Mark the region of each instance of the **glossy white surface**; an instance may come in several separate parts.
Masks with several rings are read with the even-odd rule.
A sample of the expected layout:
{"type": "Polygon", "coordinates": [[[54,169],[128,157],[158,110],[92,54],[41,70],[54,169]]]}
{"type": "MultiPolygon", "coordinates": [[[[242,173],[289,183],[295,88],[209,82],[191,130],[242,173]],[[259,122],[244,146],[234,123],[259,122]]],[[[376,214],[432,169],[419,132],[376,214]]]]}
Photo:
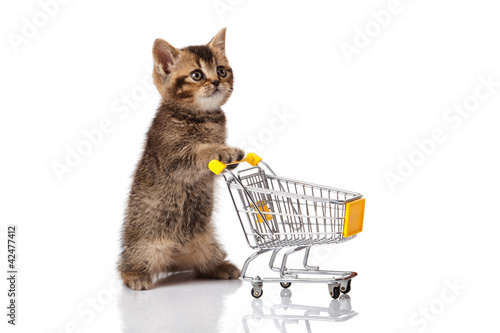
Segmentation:
{"type": "MultiPolygon", "coordinates": [[[[192,279],[189,273],[180,273],[160,280],[155,290],[143,292],[138,292],[128,289],[122,290],[118,298],[118,306],[122,322],[122,332],[195,332],[199,331],[208,332],[253,332],[274,326],[279,332],[286,332],[290,330],[289,326],[315,326],[334,329],[333,324],[351,319],[358,314],[352,309],[350,296],[342,295],[339,299],[328,301],[328,297],[321,297],[321,302],[309,300],[309,304],[297,304],[292,301],[292,290],[281,289],[278,285],[265,285],[264,290],[275,297],[264,297],[260,299],[255,299],[250,296],[250,285],[241,281],[205,281],[192,279]],[[280,290],[278,300],[275,293],[280,290]]],[[[324,294],[328,293],[325,285],[324,294]]]]}

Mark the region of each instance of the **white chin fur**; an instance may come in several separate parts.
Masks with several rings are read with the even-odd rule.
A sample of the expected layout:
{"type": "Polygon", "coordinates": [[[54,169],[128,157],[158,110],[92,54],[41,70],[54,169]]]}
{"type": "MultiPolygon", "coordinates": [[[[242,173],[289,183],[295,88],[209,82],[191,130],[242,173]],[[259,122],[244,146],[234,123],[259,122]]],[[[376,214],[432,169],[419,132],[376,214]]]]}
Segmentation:
{"type": "Polygon", "coordinates": [[[211,111],[219,109],[221,106],[224,98],[224,94],[223,93],[219,93],[214,96],[206,97],[198,97],[197,96],[196,101],[199,107],[202,111],[211,111]]]}

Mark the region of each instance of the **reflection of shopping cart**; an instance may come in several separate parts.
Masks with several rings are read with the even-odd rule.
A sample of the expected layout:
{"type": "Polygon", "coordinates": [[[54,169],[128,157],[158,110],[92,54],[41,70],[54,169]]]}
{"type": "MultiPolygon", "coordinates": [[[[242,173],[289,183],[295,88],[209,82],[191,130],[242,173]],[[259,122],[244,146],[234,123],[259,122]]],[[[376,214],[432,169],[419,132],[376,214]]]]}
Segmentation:
{"type": "Polygon", "coordinates": [[[252,301],[252,306],[253,310],[252,314],[245,316],[242,321],[245,332],[250,333],[250,328],[253,322],[258,322],[262,319],[268,319],[273,321],[276,328],[279,332],[287,332],[287,325],[301,325],[302,320],[308,332],[312,332],[311,327],[311,322],[317,321],[328,322],[342,322],[348,320],[357,315],[357,312],[352,310],[350,295],[343,295],[338,299],[331,300],[328,307],[321,307],[317,306],[303,305],[292,303],[291,298],[292,294],[290,290],[284,289],[281,292],[281,303],[270,306],[269,310],[269,314],[265,313],[262,301],[258,299],[252,301]]]}
{"type": "Polygon", "coordinates": [[[328,271],[307,265],[308,258],[311,246],[315,245],[339,243],[352,239],[362,230],[365,200],[361,194],[279,177],[257,155],[250,153],[242,160],[249,163],[254,167],[239,171],[236,175],[226,168],[225,164],[216,160],[210,161],[209,168],[216,174],[223,173],[247,241],[250,247],[258,250],[245,261],[242,270],[242,279],[252,283],[252,296],[259,298],[262,294],[263,282],[280,282],[282,287],[287,288],[294,282],[320,282],[328,284],[330,294],[335,300],[342,293],[349,293],[351,280],[358,273],[347,271],[328,271]],[[252,278],[245,275],[250,262],[262,254],[273,250],[269,266],[272,271],[279,272],[279,277],[262,278],[258,276],[252,278]],[[288,269],[286,264],[289,254],[305,249],[302,269],[288,269]],[[294,247],[284,254],[280,267],[273,266],[278,253],[283,247],[294,247]],[[325,276],[321,278],[303,277],[299,276],[317,274],[325,276]]]}

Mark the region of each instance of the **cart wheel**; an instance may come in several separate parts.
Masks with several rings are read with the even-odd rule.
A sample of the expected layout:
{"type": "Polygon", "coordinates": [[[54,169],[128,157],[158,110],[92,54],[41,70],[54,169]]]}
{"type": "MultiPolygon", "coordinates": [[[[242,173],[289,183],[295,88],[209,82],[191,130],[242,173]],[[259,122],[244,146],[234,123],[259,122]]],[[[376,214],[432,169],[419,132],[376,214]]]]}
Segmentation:
{"type": "Polygon", "coordinates": [[[341,291],[340,293],[340,286],[335,286],[337,287],[333,287],[330,291],[330,294],[333,299],[338,299],[340,295],[341,291]]]}
{"type": "Polygon", "coordinates": [[[291,282],[281,282],[280,285],[284,288],[286,289],[290,287],[291,286],[291,282]]]}
{"type": "Polygon", "coordinates": [[[262,288],[260,291],[255,291],[253,287],[251,290],[251,295],[255,298],[260,298],[262,296],[263,292],[262,288]]]}
{"type": "Polygon", "coordinates": [[[342,290],[341,288],[341,292],[345,294],[349,293],[351,289],[351,280],[349,280],[346,288],[344,289],[346,290],[342,290]]]}

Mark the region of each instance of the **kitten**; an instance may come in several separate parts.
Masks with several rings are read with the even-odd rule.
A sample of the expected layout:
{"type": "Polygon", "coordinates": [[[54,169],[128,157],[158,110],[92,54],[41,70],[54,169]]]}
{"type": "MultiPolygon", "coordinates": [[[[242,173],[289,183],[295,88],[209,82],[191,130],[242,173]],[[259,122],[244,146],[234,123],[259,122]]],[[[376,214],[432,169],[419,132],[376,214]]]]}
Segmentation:
{"type": "Polygon", "coordinates": [[[198,276],[207,278],[230,279],[239,278],[240,270],[226,259],[226,254],[215,238],[211,222],[214,202],[214,186],[215,176],[208,168],[209,161],[215,158],[227,164],[244,158],[243,150],[226,145],[226,118],[220,107],[230,98],[233,87],[233,73],[225,54],[225,27],[207,45],[191,46],[180,49],[175,48],[162,39],[157,39],[153,46],[154,69],[153,74],[154,82],[163,99],[148,133],[143,155],[137,166],[129,197],[122,235],[123,250],[118,267],[124,284],[133,289],[140,290],[150,289],[154,278],[160,273],[187,270],[193,270],[198,276]]]}

